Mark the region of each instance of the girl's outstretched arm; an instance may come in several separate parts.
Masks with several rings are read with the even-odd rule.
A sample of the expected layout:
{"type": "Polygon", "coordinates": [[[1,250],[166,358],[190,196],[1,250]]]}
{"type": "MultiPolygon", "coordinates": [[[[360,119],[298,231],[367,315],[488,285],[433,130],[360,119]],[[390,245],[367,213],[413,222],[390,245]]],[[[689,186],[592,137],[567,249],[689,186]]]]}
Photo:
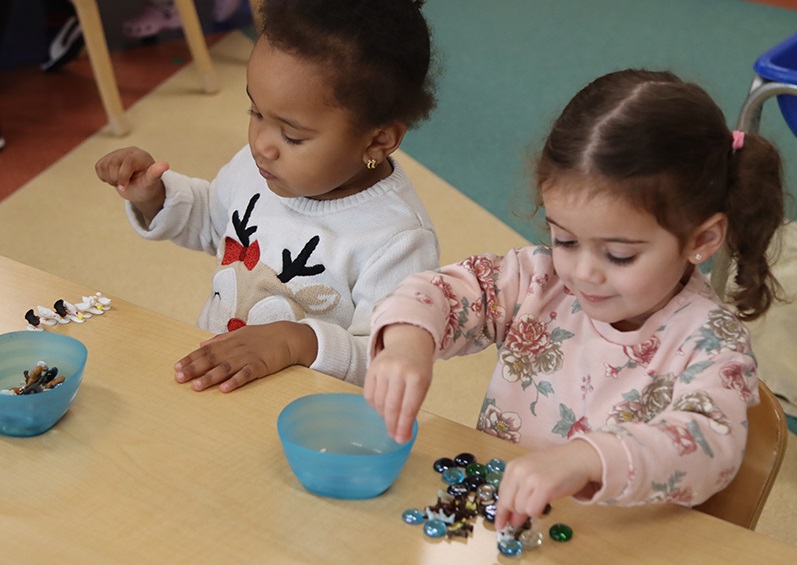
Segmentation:
{"type": "Polygon", "coordinates": [[[435,345],[431,334],[422,328],[407,324],[395,324],[385,328],[380,337],[382,348],[373,358],[366,375],[364,387],[364,397],[376,409],[386,422],[388,433],[397,442],[405,442],[411,440],[413,424],[431,383],[435,345]]]}

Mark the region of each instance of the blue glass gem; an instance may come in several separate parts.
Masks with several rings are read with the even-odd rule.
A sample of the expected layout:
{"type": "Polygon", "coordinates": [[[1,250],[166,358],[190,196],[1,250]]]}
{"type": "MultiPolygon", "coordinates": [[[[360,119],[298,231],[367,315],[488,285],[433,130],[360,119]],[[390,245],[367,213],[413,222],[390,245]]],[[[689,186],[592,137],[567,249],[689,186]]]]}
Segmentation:
{"type": "Polygon", "coordinates": [[[454,460],[450,458],[444,457],[436,460],[433,465],[435,470],[440,473],[444,472],[447,469],[457,466],[454,460]]]}
{"type": "Polygon", "coordinates": [[[503,473],[506,465],[505,461],[499,458],[494,458],[487,462],[486,466],[489,472],[498,472],[503,473]]]}
{"type": "Polygon", "coordinates": [[[448,486],[447,491],[449,494],[455,497],[460,497],[466,495],[470,490],[468,486],[463,483],[456,483],[448,486]]]}
{"type": "Polygon", "coordinates": [[[418,509],[412,508],[404,511],[402,515],[402,519],[407,523],[413,525],[421,524],[426,518],[426,514],[422,511],[418,509]]]}
{"type": "Polygon", "coordinates": [[[486,483],[494,487],[498,488],[501,482],[503,476],[503,472],[496,472],[490,471],[492,472],[488,472],[485,478],[486,483]]]}
{"type": "Polygon", "coordinates": [[[485,478],[481,476],[473,475],[475,476],[469,476],[464,479],[463,483],[467,485],[471,491],[476,491],[479,486],[485,483],[485,478]]]}
{"type": "Polygon", "coordinates": [[[445,535],[447,530],[447,524],[441,520],[437,519],[431,519],[424,524],[424,532],[428,537],[437,538],[441,537],[445,535]]]}
{"type": "Polygon", "coordinates": [[[454,458],[457,465],[461,467],[466,467],[470,464],[476,462],[476,456],[470,453],[465,452],[458,455],[454,458]]]}
{"type": "Polygon", "coordinates": [[[569,541],[573,536],[573,530],[569,526],[560,523],[552,525],[549,531],[550,536],[553,540],[563,542],[569,541]]]}
{"type": "Polygon", "coordinates": [[[490,504],[482,508],[482,514],[487,522],[494,522],[497,509],[496,504],[490,504]]]}
{"type": "Polygon", "coordinates": [[[498,548],[501,554],[509,556],[515,556],[519,555],[522,551],[523,546],[518,540],[514,539],[501,540],[503,541],[498,542],[498,548]]]}
{"type": "Polygon", "coordinates": [[[487,470],[486,466],[476,462],[467,465],[466,470],[466,476],[475,476],[486,477],[488,471],[487,470]]]}
{"type": "Polygon", "coordinates": [[[454,467],[443,471],[442,476],[443,481],[450,485],[453,484],[461,483],[465,477],[465,471],[458,467],[454,467]]]}

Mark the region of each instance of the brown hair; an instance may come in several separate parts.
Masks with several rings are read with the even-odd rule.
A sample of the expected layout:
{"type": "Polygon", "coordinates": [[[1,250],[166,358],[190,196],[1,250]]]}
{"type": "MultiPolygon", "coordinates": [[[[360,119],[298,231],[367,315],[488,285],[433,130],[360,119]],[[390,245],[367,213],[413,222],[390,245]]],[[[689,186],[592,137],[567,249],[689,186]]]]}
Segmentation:
{"type": "Polygon", "coordinates": [[[351,113],[356,123],[365,128],[382,126],[396,119],[411,128],[427,118],[436,104],[434,78],[430,70],[432,59],[430,31],[421,9],[425,0],[265,0],[260,7],[260,31],[276,49],[318,62],[326,66],[335,85],[333,90],[336,101],[351,113]]]}
{"type": "Polygon", "coordinates": [[[780,295],[782,290],[771,271],[770,243],[784,220],[784,193],[781,162],[777,151],[766,139],[754,134],[746,134],[743,149],[732,150],[733,136],[720,109],[703,89],[694,84],[684,82],[672,73],[641,70],[624,70],[602,76],[583,88],[567,105],[552,127],[536,166],[536,207],[542,206],[542,192],[557,188],[556,180],[566,174],[577,174],[596,178],[590,191],[606,191],[653,215],[662,227],[675,235],[684,246],[690,232],[713,214],[721,212],[728,216],[728,230],[725,244],[736,266],[735,287],[730,296],[742,319],[750,320],[761,316],[780,295]]]}

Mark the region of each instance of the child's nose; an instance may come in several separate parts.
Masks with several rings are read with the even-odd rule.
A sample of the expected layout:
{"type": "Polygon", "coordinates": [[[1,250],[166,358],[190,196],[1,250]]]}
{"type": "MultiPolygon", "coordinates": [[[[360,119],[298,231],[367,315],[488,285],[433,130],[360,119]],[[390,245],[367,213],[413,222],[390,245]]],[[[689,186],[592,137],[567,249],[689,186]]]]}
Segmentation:
{"type": "Polygon", "coordinates": [[[597,284],[602,283],[604,279],[603,271],[600,267],[600,262],[590,253],[586,252],[582,252],[577,255],[574,272],[574,276],[581,281],[597,284]]]}
{"type": "Polygon", "coordinates": [[[279,151],[276,142],[277,141],[273,131],[269,128],[263,128],[258,134],[256,138],[256,151],[264,158],[274,162],[279,156],[279,151]]]}

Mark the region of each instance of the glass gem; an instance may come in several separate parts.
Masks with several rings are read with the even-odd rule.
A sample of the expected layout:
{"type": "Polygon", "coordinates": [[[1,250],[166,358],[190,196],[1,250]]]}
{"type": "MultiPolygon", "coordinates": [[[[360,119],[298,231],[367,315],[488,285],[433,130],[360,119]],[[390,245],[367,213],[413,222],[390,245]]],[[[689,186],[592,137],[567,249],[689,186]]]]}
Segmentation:
{"type": "Polygon", "coordinates": [[[442,472],[442,478],[448,485],[454,484],[461,483],[465,477],[465,471],[458,467],[453,467],[442,472]]]}
{"type": "Polygon", "coordinates": [[[552,525],[549,531],[550,536],[553,540],[563,542],[569,541],[573,536],[573,530],[569,526],[560,523],[552,525]]]}
{"type": "Polygon", "coordinates": [[[463,483],[467,485],[471,491],[475,491],[481,485],[485,483],[485,478],[481,476],[469,476],[464,479],[463,483]]]}
{"type": "Polygon", "coordinates": [[[486,466],[489,472],[498,472],[502,473],[505,469],[505,461],[499,458],[494,458],[487,462],[486,466]]]}
{"type": "Polygon", "coordinates": [[[447,457],[443,457],[436,460],[433,465],[435,470],[440,473],[444,472],[447,469],[457,466],[454,460],[447,457]]]}
{"type": "Polygon", "coordinates": [[[472,463],[476,462],[476,456],[470,453],[464,452],[457,455],[454,459],[457,465],[461,467],[466,467],[472,463]]]}
{"type": "Polygon", "coordinates": [[[442,520],[436,519],[431,519],[424,524],[424,533],[429,537],[436,538],[443,537],[446,533],[447,529],[447,525],[442,520]]]}
{"type": "Polygon", "coordinates": [[[425,513],[418,509],[412,508],[404,511],[402,515],[402,519],[407,523],[412,525],[416,525],[421,523],[425,521],[426,517],[425,513]]]}
{"type": "Polygon", "coordinates": [[[450,484],[446,491],[451,495],[455,497],[460,497],[466,495],[470,490],[468,486],[463,483],[450,484]]]}
{"type": "Polygon", "coordinates": [[[542,532],[532,528],[524,530],[519,534],[518,539],[525,549],[535,549],[541,545],[544,537],[542,532]]]}
{"type": "Polygon", "coordinates": [[[497,509],[497,507],[494,503],[483,507],[482,510],[482,514],[487,522],[494,522],[497,509]]]}
{"type": "Polygon", "coordinates": [[[496,472],[492,471],[488,472],[485,478],[486,483],[494,487],[498,488],[501,482],[503,476],[503,472],[496,472]]]}
{"type": "Polygon", "coordinates": [[[493,503],[495,499],[496,491],[495,487],[488,484],[484,484],[477,487],[476,494],[481,503],[487,505],[485,504],[493,503]]]}
{"type": "Polygon", "coordinates": [[[487,470],[486,466],[476,462],[469,464],[466,468],[466,476],[477,476],[486,477],[488,471],[487,470]]]}
{"type": "Polygon", "coordinates": [[[523,548],[522,543],[515,539],[508,539],[498,542],[498,548],[501,554],[509,556],[516,556],[521,553],[523,548]]]}

